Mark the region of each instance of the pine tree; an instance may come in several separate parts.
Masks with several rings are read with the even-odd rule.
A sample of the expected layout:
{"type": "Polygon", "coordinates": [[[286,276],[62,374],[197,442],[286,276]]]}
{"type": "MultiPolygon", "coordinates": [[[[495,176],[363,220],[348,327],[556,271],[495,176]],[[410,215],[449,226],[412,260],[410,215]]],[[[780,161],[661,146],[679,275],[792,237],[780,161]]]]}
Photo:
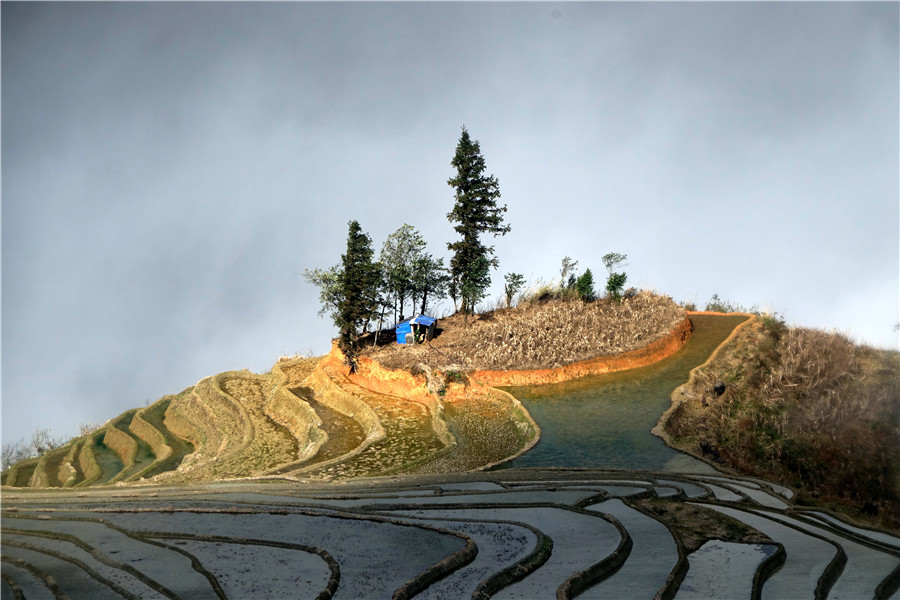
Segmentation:
{"type": "Polygon", "coordinates": [[[373,254],[371,239],[362,231],[358,221],[349,221],[349,228],[346,253],[342,256],[342,268],[340,280],[341,297],[336,320],[340,333],[339,344],[353,373],[356,367],[357,339],[360,328],[376,314],[378,306],[377,299],[378,288],[381,281],[381,266],[372,262],[373,254]]]}
{"type": "Polygon", "coordinates": [[[575,284],[575,289],[582,300],[587,301],[593,301],[596,297],[595,295],[593,277],[591,270],[588,268],[577,280],[575,284]]]}
{"type": "Polygon", "coordinates": [[[476,303],[486,295],[490,282],[489,267],[499,267],[499,261],[493,256],[494,248],[483,245],[480,239],[482,234],[505,235],[511,228],[503,223],[503,213],[507,210],[505,205],[497,206],[497,200],[500,196],[498,180],[492,175],[485,175],[485,162],[478,142],[471,139],[464,126],[451,164],[457,171],[457,175],[447,181],[455,190],[455,206],[447,216],[462,239],[447,245],[453,253],[450,264],[451,284],[451,294],[455,301],[457,293],[461,301],[461,310],[467,315],[474,312],[476,303]]]}

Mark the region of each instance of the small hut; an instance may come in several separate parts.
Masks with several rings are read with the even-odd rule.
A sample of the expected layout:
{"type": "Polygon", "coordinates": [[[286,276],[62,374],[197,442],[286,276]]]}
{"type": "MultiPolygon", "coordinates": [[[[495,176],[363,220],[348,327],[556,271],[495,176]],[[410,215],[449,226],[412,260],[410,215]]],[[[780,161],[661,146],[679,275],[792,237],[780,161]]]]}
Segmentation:
{"type": "Polygon", "coordinates": [[[397,344],[408,344],[419,343],[431,340],[434,334],[436,319],[422,315],[420,315],[401,322],[395,327],[397,344]]]}

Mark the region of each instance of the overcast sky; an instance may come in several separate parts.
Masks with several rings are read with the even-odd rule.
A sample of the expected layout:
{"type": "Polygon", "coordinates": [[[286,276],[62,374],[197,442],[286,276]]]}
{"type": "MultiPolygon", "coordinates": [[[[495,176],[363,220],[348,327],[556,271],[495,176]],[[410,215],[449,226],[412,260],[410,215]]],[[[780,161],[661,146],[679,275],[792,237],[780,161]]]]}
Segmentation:
{"type": "Polygon", "coordinates": [[[436,257],[456,238],[445,217],[453,202],[451,161],[463,124],[480,144],[488,169],[499,181],[511,233],[495,242],[501,269],[494,272],[492,298],[500,295],[503,273],[522,272],[530,282],[554,280],[566,254],[602,276],[601,256],[612,251],[628,254],[628,283],[703,306],[713,296],[777,312],[794,324],[842,331],[861,341],[897,349],[900,294],[898,3],[327,3],[2,3],[2,430],[4,443],[28,435],[39,425],[68,438],[80,423],[101,422],[226,369],[268,370],[281,354],[325,353],[335,332],[330,320],[317,318],[318,292],[299,277],[303,269],[334,265],[345,248],[348,220],[357,219],[378,248],[405,221],[422,231],[436,257]]]}

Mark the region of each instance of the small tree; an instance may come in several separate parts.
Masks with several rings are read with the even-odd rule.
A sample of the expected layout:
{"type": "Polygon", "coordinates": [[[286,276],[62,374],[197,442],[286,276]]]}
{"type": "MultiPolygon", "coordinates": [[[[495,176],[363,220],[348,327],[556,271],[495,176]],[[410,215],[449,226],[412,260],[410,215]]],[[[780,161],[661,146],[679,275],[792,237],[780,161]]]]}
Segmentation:
{"type": "Polygon", "coordinates": [[[608,253],[601,258],[608,271],[609,275],[607,282],[606,289],[610,296],[614,299],[619,300],[623,289],[627,279],[627,275],[623,272],[616,272],[616,269],[627,266],[627,255],[616,253],[608,253]]]}
{"type": "Polygon", "coordinates": [[[575,269],[579,261],[573,261],[570,257],[566,256],[562,259],[561,268],[561,276],[560,289],[570,289],[574,288],[576,282],[574,277],[575,269]]]}
{"type": "Polygon", "coordinates": [[[593,301],[596,297],[594,289],[593,275],[590,269],[587,269],[577,280],[575,284],[575,289],[582,300],[587,301],[593,301]]]}
{"type": "Polygon", "coordinates": [[[621,300],[621,294],[627,279],[627,275],[624,273],[612,273],[608,279],[606,289],[614,300],[621,300]]]}
{"type": "Polygon", "coordinates": [[[509,273],[504,276],[505,282],[504,289],[507,307],[511,307],[513,297],[524,287],[525,279],[523,275],[516,273],[509,273]]]}
{"type": "Polygon", "coordinates": [[[0,456],[0,469],[6,469],[16,462],[40,456],[52,450],[59,448],[65,443],[65,439],[53,436],[50,429],[35,428],[29,441],[22,439],[15,442],[3,444],[0,456]]]}
{"type": "Polygon", "coordinates": [[[15,463],[33,456],[30,446],[26,444],[24,440],[21,439],[15,442],[7,443],[2,444],[2,455],[0,455],[0,469],[5,470],[15,463]]]}

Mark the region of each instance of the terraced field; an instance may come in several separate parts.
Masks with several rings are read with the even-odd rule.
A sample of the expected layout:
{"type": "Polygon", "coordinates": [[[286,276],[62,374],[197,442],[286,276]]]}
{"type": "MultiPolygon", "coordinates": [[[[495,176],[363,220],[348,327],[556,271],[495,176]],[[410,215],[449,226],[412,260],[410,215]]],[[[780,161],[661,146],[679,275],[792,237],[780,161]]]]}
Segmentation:
{"type": "Polygon", "coordinates": [[[112,488],[102,486],[67,494],[31,489],[4,493],[2,574],[3,597],[140,598],[509,598],[897,598],[900,585],[900,537],[853,526],[827,513],[791,506],[792,491],[737,477],[674,476],[670,473],[582,470],[521,470],[408,478],[376,478],[345,483],[241,482],[195,485],[112,488]]]}
{"type": "Polygon", "coordinates": [[[4,487],[73,488],[121,484],[184,483],[272,477],[301,480],[332,480],[410,472],[442,472],[482,468],[521,451],[536,440],[537,430],[514,398],[487,387],[473,388],[446,413],[439,397],[428,393],[423,380],[418,396],[407,398],[372,391],[351,381],[336,359],[296,359],[279,362],[269,373],[259,375],[244,371],[225,372],[205,379],[178,394],[165,397],[145,408],[127,411],[96,430],[36,459],[20,463],[3,473],[4,487]],[[504,432],[503,444],[483,444],[473,430],[473,418],[504,432]]]}
{"type": "Polygon", "coordinates": [[[144,408],[127,411],[90,434],[3,472],[1,598],[474,598],[538,599],[543,598],[900,598],[900,536],[851,524],[832,514],[794,505],[792,490],[760,480],[724,474],[560,468],[484,469],[528,449],[538,439],[538,427],[516,399],[506,392],[476,384],[429,392],[429,382],[395,374],[350,378],[335,357],[281,361],[267,374],[227,371],[144,408]]]}

